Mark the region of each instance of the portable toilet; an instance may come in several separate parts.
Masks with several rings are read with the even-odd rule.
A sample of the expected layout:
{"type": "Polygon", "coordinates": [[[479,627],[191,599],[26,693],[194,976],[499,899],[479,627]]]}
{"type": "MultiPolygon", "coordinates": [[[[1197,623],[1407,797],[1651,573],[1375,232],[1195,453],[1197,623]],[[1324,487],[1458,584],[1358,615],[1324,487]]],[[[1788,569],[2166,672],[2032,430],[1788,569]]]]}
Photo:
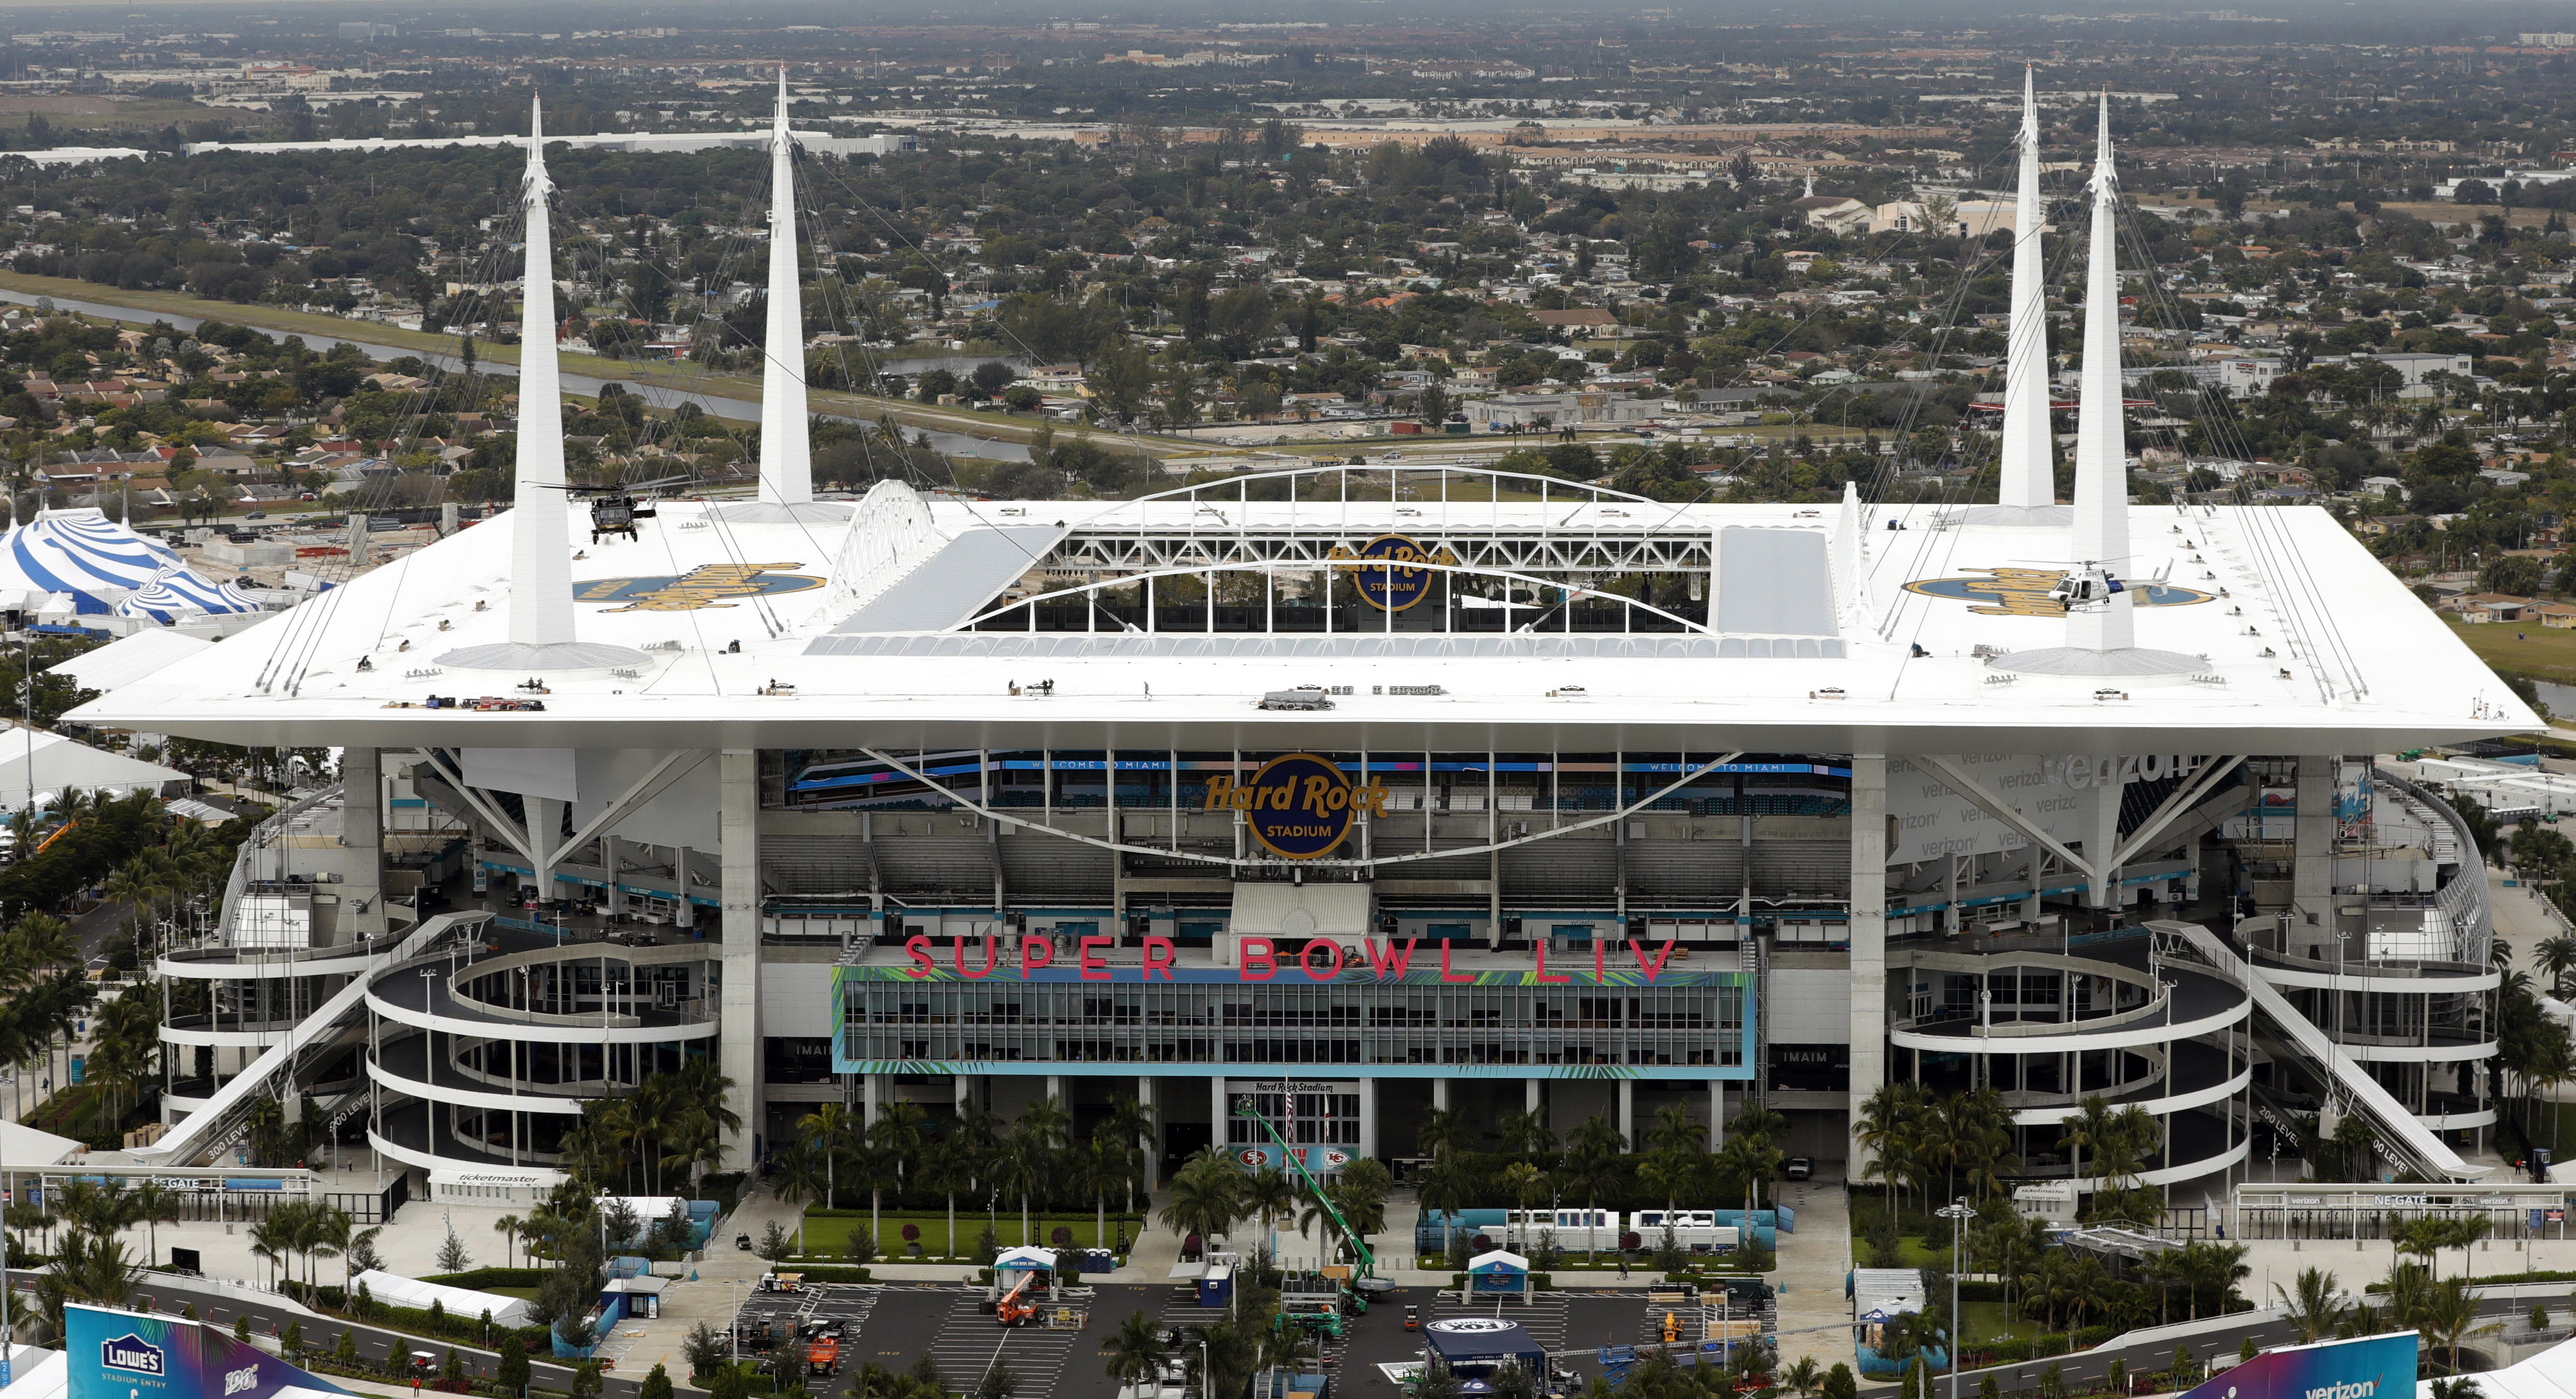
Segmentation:
{"type": "Polygon", "coordinates": [[[1469,1289],[1478,1296],[1515,1296],[1526,1303],[1530,1300],[1529,1261],[1526,1257],[1503,1250],[1497,1249],[1472,1257],[1468,1263],[1469,1289]]]}
{"type": "Polygon", "coordinates": [[[1223,1308],[1230,1304],[1233,1286],[1234,1261],[1229,1257],[1209,1260],[1197,1283],[1197,1301],[1199,1306],[1207,1308],[1223,1308]]]}

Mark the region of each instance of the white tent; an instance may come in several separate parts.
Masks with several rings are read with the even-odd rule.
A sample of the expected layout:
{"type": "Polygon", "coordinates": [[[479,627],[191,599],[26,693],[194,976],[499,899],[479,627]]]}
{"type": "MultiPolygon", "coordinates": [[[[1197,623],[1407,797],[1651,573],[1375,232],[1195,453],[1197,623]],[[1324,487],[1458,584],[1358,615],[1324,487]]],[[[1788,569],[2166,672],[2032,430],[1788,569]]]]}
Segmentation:
{"type": "Polygon", "coordinates": [[[49,667],[45,673],[69,676],[77,685],[107,693],[154,674],[215,644],[210,640],[162,628],[151,628],[103,645],[49,667]]]}
{"type": "MultiPolygon", "coordinates": [[[[2480,1399],[2567,1399],[2576,1393],[2576,1340],[2560,1343],[2535,1356],[2497,1370],[2478,1373],[2474,1377],[2480,1399]]],[[[2416,1390],[2417,1399],[2431,1399],[2432,1380],[2419,1380],[2416,1390]]]]}
{"type": "Polygon", "coordinates": [[[8,1399],[62,1399],[68,1392],[69,1368],[61,1351],[41,1348],[21,1343],[10,1343],[9,1350],[11,1381],[0,1393],[8,1399]]]}
{"type": "Polygon", "coordinates": [[[60,734],[29,730],[13,724],[0,729],[0,812],[13,812],[27,806],[31,797],[39,810],[49,807],[65,790],[94,791],[121,797],[141,790],[163,795],[184,792],[192,780],[187,773],[80,744],[60,734]]]}
{"type": "Polygon", "coordinates": [[[199,575],[165,545],[141,535],[95,509],[50,510],[0,536],[0,589],[16,588],[70,596],[79,614],[106,614],[131,596],[162,600],[159,607],[146,603],[139,611],[165,624],[183,613],[259,612],[259,605],[230,585],[199,575]]]}
{"type": "Polygon", "coordinates": [[[17,1122],[0,1119],[0,1156],[12,1170],[58,1164],[86,1150],[84,1143],[17,1122]]]}
{"type": "Polygon", "coordinates": [[[488,1309],[494,1324],[515,1327],[528,1324],[528,1300],[416,1280],[380,1270],[370,1270],[360,1273],[351,1288],[363,1283],[374,1300],[426,1311],[434,1300],[441,1305],[448,1316],[472,1320],[488,1309]]]}

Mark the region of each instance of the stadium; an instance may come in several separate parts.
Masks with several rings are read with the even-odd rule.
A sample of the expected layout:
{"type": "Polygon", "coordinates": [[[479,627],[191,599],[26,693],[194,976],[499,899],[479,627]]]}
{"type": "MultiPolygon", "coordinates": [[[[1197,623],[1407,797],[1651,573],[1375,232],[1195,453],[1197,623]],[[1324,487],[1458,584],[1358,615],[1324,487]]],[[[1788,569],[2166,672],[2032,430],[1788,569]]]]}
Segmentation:
{"type": "MultiPolygon", "coordinates": [[[[2027,1179],[2084,1182],[2056,1142],[2085,1097],[2144,1108],[2162,1128],[2146,1182],[2218,1180],[2299,1112],[2365,1117],[2389,1159],[2431,1181],[2479,1178],[2496,980],[2482,865],[2452,808],[2371,755],[2530,730],[2537,718],[2328,515],[2315,509],[2129,503],[2116,317],[2087,318],[2074,499],[2053,500],[2035,229],[2026,229],[1997,504],[1670,505],[1587,484],[1437,462],[1313,463],[1115,501],[984,501],[882,482],[855,502],[811,498],[797,354],[773,354],[756,499],[663,499],[619,531],[565,483],[551,346],[527,345],[516,508],[89,703],[74,719],[230,743],[343,747],[342,784],[282,813],[245,848],[218,937],[163,959],[165,975],[213,982],[213,1013],[164,1027],[201,1067],[165,1098],[173,1126],[143,1157],[178,1165],[226,1147],[263,1097],[306,1093],[445,1198],[520,1200],[543,1188],[581,1103],[704,1055],[736,1086],[729,1165],[757,1158],[816,1102],[1017,1112],[1053,1096],[1086,1128],[1122,1096],[1152,1105],[1166,1163],[1210,1144],[1270,1160],[1228,1102],[1253,1094],[1309,1167],[1414,1155],[1425,1108],[1640,1127],[1676,1105],[1716,1138],[1744,1102],[1785,1113],[1792,1153],[1847,1160],[1858,1108],[1889,1081],[2003,1092],[2027,1179]]],[[[542,159],[530,160],[528,323],[552,318],[542,159]]],[[[794,240],[773,242],[772,345],[796,343],[794,240]]],[[[2088,300],[2117,306],[2105,147],[2088,300]]]]}

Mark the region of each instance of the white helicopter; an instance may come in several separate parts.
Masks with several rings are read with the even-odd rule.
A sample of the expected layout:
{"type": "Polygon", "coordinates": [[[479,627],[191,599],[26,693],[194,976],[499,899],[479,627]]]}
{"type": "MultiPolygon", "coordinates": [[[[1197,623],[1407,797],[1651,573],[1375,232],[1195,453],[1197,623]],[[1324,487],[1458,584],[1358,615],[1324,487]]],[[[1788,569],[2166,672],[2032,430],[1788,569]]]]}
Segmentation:
{"type": "MultiPolygon", "coordinates": [[[[2070,568],[2050,590],[2048,597],[2070,613],[2100,611],[2108,607],[2111,596],[2130,591],[2129,585],[2115,575],[2103,563],[2088,560],[2070,568]]],[[[2165,569],[2160,569],[2151,582],[2159,585],[2164,581],[2165,569]]]]}

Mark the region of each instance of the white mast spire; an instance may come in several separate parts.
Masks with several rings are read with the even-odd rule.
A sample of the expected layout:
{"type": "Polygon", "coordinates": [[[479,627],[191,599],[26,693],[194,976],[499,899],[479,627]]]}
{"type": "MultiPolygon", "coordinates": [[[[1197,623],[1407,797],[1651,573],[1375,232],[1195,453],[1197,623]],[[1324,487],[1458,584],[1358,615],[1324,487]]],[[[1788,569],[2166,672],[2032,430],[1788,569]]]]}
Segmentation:
{"type": "Polygon", "coordinates": [[[772,134],[772,189],[758,497],[754,503],[716,507],[717,516],[731,523],[791,523],[841,520],[851,512],[847,505],[813,502],[800,266],[786,68],[780,67],[772,134]]]}
{"type": "MultiPolygon", "coordinates": [[[[2083,571],[2098,568],[2115,579],[2129,571],[2130,554],[2125,470],[2124,389],[2121,373],[2120,282],[2117,264],[2117,189],[2106,93],[2101,100],[2097,160],[2090,187],[2093,207],[2084,316],[2084,340],[2070,564],[2083,571]]],[[[2134,644],[2133,595],[2124,590],[2110,594],[2099,608],[2069,612],[2069,646],[2098,651],[2125,649],[2134,644]]]]}
{"type": "Polygon", "coordinates": [[[521,199],[525,216],[516,477],[513,514],[513,584],[509,634],[511,642],[534,647],[573,641],[573,612],[570,589],[567,479],[563,439],[548,195],[552,188],[542,155],[541,99],[532,98],[531,131],[521,199]]]}
{"type": "Polygon", "coordinates": [[[2026,67],[2023,124],[2019,134],[2020,156],[2001,455],[1999,503],[2006,507],[2049,508],[2055,501],[2049,409],[2051,389],[2042,243],[2044,208],[2040,188],[2040,137],[2033,72],[2026,67]]]}
{"type": "Polygon", "coordinates": [[[811,461],[807,427],[805,366],[786,71],[780,67],[775,120],[772,136],[772,194],[766,346],[760,465],[760,500],[775,504],[797,504],[811,500],[811,461]]]}
{"type": "Polygon", "coordinates": [[[507,643],[471,646],[439,656],[439,664],[459,667],[531,670],[597,668],[641,664],[647,657],[631,648],[577,643],[570,571],[569,497],[564,449],[555,294],[547,197],[553,189],[542,156],[541,102],[532,98],[531,131],[523,185],[524,245],[516,473],[511,525],[512,551],[507,643]]]}
{"type": "Polygon", "coordinates": [[[2093,207],[2085,304],[2080,416],[2067,576],[2051,595],[2066,607],[2065,646],[2008,653],[1989,663],[1996,669],[2022,674],[2070,677],[2087,683],[2189,674],[2200,667],[2196,656],[2135,646],[2134,594],[2123,582],[2131,567],[2125,470],[2124,394],[2120,353],[2120,282],[2117,264],[2117,193],[2106,93],[2102,99],[2097,161],[2091,185],[2093,207]]]}

